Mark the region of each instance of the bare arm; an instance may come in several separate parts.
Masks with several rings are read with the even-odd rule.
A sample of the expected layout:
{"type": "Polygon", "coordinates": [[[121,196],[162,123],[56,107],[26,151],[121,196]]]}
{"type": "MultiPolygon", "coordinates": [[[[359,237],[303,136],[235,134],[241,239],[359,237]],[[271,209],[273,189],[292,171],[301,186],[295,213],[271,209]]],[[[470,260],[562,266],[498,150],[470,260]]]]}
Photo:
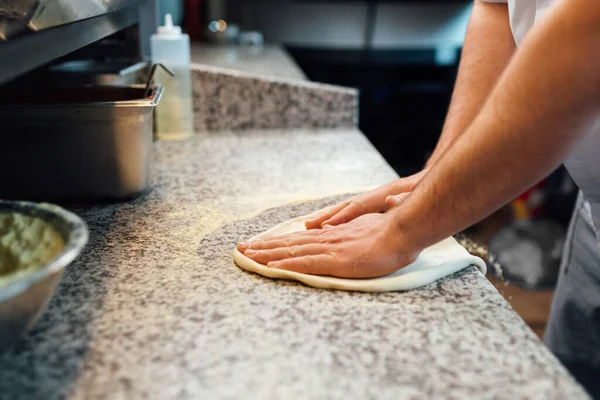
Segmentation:
{"type": "Polygon", "coordinates": [[[467,130],[436,164],[411,195],[393,212],[402,239],[414,249],[422,248],[462,229],[488,215],[550,172],[564,160],[577,140],[599,122],[600,113],[600,3],[595,0],[572,0],[568,2],[557,2],[540,23],[533,28],[519,49],[479,114],[467,130]]]}
{"type": "Polygon", "coordinates": [[[424,171],[414,175],[390,182],[372,191],[360,195],[317,213],[306,224],[308,228],[319,228],[323,225],[338,225],[352,220],[362,215],[387,210],[386,197],[392,195],[401,195],[400,200],[413,190],[432,165],[437,161],[447,148],[466,128],[472,121],[484,102],[515,50],[515,45],[510,28],[507,4],[486,3],[476,0],[474,5],[466,35],[459,71],[446,121],[438,144],[424,171]]]}
{"type": "Polygon", "coordinates": [[[571,0],[556,3],[532,30],[516,53],[475,120],[439,160],[416,188],[400,206],[384,214],[368,214],[342,225],[326,229],[313,230],[251,243],[240,244],[239,249],[250,257],[271,267],[308,273],[360,278],[382,276],[412,262],[422,249],[472,224],[495,210],[551,171],[564,160],[575,143],[589,130],[600,126],[600,3],[596,0],[571,0]]]}
{"type": "Polygon", "coordinates": [[[460,136],[471,123],[483,105],[516,49],[509,22],[508,8],[507,4],[489,3],[476,0],[474,5],[467,29],[460,65],[452,98],[441,135],[434,152],[427,163],[426,168],[433,166],[441,157],[455,139],[460,136]]]}

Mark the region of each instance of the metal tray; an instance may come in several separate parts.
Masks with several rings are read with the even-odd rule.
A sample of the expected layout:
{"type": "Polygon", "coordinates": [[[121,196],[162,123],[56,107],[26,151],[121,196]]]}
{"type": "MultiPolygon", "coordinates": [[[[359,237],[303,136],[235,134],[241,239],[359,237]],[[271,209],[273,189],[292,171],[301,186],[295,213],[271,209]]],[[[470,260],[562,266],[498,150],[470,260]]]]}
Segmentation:
{"type": "Polygon", "coordinates": [[[153,110],[160,100],[163,89],[158,85],[152,86],[147,96],[143,85],[125,87],[101,86],[43,89],[33,93],[4,93],[0,101],[0,198],[27,200],[51,200],[72,201],[104,199],[124,199],[136,197],[147,188],[149,179],[149,168],[152,145],[153,110]]]}

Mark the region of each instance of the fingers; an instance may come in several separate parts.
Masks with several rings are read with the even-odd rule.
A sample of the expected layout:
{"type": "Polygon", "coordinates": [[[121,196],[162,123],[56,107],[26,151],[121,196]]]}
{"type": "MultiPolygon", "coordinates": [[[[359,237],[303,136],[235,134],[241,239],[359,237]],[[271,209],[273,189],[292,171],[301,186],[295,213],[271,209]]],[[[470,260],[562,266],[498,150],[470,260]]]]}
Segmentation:
{"type": "Polygon", "coordinates": [[[339,212],[330,218],[322,222],[322,226],[328,225],[335,226],[343,224],[349,222],[358,217],[365,214],[373,212],[377,212],[377,210],[371,210],[360,202],[358,201],[353,201],[349,204],[339,212]]]}
{"type": "Polygon", "coordinates": [[[410,193],[411,192],[406,192],[408,193],[402,193],[397,195],[389,196],[386,197],[386,205],[390,208],[392,208],[400,204],[410,193]]]}
{"type": "Polygon", "coordinates": [[[306,229],[317,229],[321,228],[323,222],[327,220],[336,214],[344,208],[349,204],[350,204],[350,200],[348,200],[324,209],[313,214],[313,216],[305,222],[306,229]]]}
{"type": "Polygon", "coordinates": [[[307,229],[312,229],[321,228],[327,225],[335,226],[349,222],[356,218],[368,213],[375,213],[387,210],[387,208],[396,206],[411,192],[421,179],[428,172],[424,170],[417,174],[390,182],[370,192],[365,193],[321,211],[314,214],[314,216],[305,223],[307,229]],[[389,199],[389,195],[400,196],[397,198],[389,199]]]}
{"type": "Polygon", "coordinates": [[[326,249],[323,245],[315,244],[307,244],[309,245],[304,245],[263,250],[257,250],[249,249],[244,252],[244,255],[262,264],[267,264],[273,261],[277,261],[292,258],[316,255],[325,253],[326,249]]]}
{"type": "Polygon", "coordinates": [[[323,232],[320,230],[311,230],[307,231],[303,231],[285,235],[268,237],[264,239],[254,240],[247,242],[238,243],[237,249],[243,253],[249,249],[256,250],[264,250],[282,247],[288,247],[312,243],[316,241],[315,237],[323,232]]]}
{"type": "Polygon", "coordinates": [[[335,271],[337,263],[334,257],[330,255],[321,254],[319,255],[311,255],[270,262],[266,265],[270,268],[274,268],[315,275],[332,275],[332,271],[335,271]]]}

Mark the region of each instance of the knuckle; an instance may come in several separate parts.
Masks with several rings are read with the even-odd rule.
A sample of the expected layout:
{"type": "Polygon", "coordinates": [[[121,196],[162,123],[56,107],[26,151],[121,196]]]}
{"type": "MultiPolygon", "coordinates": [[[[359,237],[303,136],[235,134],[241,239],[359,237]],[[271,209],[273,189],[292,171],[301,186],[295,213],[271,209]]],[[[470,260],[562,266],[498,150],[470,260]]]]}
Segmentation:
{"type": "Polygon", "coordinates": [[[261,250],[268,249],[270,242],[270,241],[266,240],[268,241],[260,241],[256,243],[255,249],[259,249],[261,250]]]}
{"type": "Polygon", "coordinates": [[[297,256],[297,248],[295,247],[289,247],[287,250],[287,256],[291,258],[293,258],[297,256]]]}
{"type": "Polygon", "coordinates": [[[350,205],[351,206],[358,212],[361,213],[366,213],[367,209],[366,205],[361,201],[357,199],[357,200],[352,201],[350,205]]]}

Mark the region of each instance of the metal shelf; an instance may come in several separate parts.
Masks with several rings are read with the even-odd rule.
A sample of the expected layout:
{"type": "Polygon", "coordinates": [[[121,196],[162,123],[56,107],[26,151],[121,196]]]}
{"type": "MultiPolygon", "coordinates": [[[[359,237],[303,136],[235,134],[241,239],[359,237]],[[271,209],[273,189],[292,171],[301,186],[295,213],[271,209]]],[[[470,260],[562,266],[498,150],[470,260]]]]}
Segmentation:
{"type": "Polygon", "coordinates": [[[140,27],[140,46],[142,56],[148,56],[149,36],[155,30],[157,23],[156,0],[139,0],[137,4],[111,13],[63,25],[18,37],[0,44],[0,84],[5,83],[25,73],[130,26],[139,23],[140,27]]]}

